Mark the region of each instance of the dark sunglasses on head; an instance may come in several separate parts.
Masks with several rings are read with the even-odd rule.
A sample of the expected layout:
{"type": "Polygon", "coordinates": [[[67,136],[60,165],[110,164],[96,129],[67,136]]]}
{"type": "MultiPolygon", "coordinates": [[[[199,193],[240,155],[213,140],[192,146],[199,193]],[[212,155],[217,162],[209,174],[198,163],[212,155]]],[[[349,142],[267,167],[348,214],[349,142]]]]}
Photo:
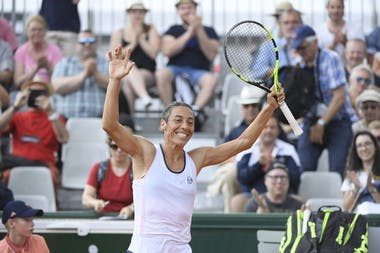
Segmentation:
{"type": "Polygon", "coordinates": [[[370,85],[371,83],[371,79],[369,78],[357,77],[356,80],[358,83],[364,82],[366,85],[370,85]]]}
{"type": "Polygon", "coordinates": [[[119,147],[115,144],[109,144],[109,147],[113,150],[117,150],[118,148],[119,147]]]}
{"type": "Polygon", "coordinates": [[[96,41],[97,40],[93,37],[82,37],[84,38],[79,38],[78,41],[78,43],[83,44],[81,45],[88,44],[94,44],[96,41]]]}

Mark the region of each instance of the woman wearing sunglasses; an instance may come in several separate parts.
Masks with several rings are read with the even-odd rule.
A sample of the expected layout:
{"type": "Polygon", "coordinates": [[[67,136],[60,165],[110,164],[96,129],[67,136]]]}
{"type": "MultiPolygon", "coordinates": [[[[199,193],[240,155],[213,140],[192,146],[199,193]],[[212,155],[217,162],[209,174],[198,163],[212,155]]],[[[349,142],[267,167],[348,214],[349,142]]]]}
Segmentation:
{"type": "Polygon", "coordinates": [[[359,115],[359,111],[356,105],[356,100],[357,98],[365,89],[370,88],[378,89],[379,92],[380,90],[380,89],[376,88],[374,84],[374,78],[373,73],[371,69],[368,65],[364,64],[360,64],[355,67],[351,70],[351,73],[349,79],[349,93],[351,104],[355,111],[357,115],[359,115]]]}
{"type": "MultiPolygon", "coordinates": [[[[134,209],[132,191],[132,161],[129,155],[125,152],[108,136],[106,143],[107,142],[110,152],[110,158],[104,161],[99,162],[92,167],[87,180],[82,197],[82,204],[86,207],[94,209],[97,212],[118,212],[120,217],[125,218],[129,218],[133,215],[134,209]]],[[[126,115],[121,115],[120,122],[123,125],[132,133],[134,132],[134,125],[132,120],[126,115]]]]}

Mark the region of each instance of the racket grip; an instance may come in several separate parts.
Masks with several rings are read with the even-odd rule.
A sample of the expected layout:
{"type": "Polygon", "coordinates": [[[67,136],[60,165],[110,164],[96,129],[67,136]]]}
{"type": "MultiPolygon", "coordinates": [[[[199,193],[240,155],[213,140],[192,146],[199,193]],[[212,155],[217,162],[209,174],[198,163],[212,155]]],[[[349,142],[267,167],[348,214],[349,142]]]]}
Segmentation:
{"type": "Polygon", "coordinates": [[[282,112],[287,120],[295,135],[298,136],[302,134],[303,132],[302,128],[300,126],[294,117],[289,108],[285,102],[284,102],[280,104],[280,108],[282,112]]]}

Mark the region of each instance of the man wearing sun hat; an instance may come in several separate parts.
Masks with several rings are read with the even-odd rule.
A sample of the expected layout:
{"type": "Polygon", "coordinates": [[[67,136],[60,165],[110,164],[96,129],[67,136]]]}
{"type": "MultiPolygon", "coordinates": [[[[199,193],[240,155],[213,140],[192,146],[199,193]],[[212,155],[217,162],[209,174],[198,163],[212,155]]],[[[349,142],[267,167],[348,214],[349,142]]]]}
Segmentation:
{"type": "Polygon", "coordinates": [[[291,47],[302,59],[301,65],[314,68],[316,88],[315,91],[315,96],[310,98],[315,102],[304,118],[303,134],[298,138],[297,147],[302,167],[304,171],[316,171],[319,157],[324,149],[327,148],[329,153],[329,167],[330,171],[335,171],[343,175],[346,159],[352,136],[351,123],[351,112],[353,112],[348,95],[347,86],[347,82],[343,65],[339,57],[336,52],[320,47],[314,29],[307,25],[299,25],[294,32],[291,47]]]}
{"type": "Polygon", "coordinates": [[[16,253],[20,252],[37,253],[49,253],[50,251],[46,243],[45,239],[41,236],[33,233],[33,229],[34,225],[33,221],[33,217],[40,216],[44,215],[42,209],[35,209],[25,204],[25,202],[17,200],[15,200],[7,203],[3,210],[2,217],[2,222],[5,226],[7,230],[7,234],[0,242],[0,253],[16,253]]]}
{"type": "Polygon", "coordinates": [[[210,70],[212,62],[218,53],[219,45],[219,38],[214,28],[203,25],[202,17],[197,14],[197,9],[198,3],[193,0],[178,0],[175,5],[178,14],[182,20],[182,24],[177,24],[172,26],[166,31],[162,37],[161,47],[162,53],[170,59],[166,68],[161,69],[156,72],[156,81],[160,97],[163,103],[167,105],[173,101],[173,82],[177,77],[186,81],[188,87],[187,92],[182,92],[185,90],[178,88],[177,93],[181,94],[181,97],[194,97],[192,105],[196,115],[195,120],[195,131],[200,130],[206,118],[204,108],[210,101],[213,97],[217,82],[215,75],[210,70]],[[191,91],[195,91],[190,96],[191,91]]]}
{"type": "Polygon", "coordinates": [[[361,117],[360,120],[352,124],[352,128],[354,133],[364,130],[368,130],[368,126],[371,122],[376,120],[380,120],[380,93],[379,91],[372,88],[366,88],[356,99],[356,104],[358,109],[359,107],[361,117]]]}
{"type": "Polygon", "coordinates": [[[15,103],[0,115],[0,130],[12,134],[12,149],[11,154],[5,154],[0,164],[3,175],[3,180],[7,182],[11,167],[20,166],[49,166],[54,183],[58,187],[59,179],[59,172],[56,163],[55,153],[58,149],[59,143],[65,143],[68,138],[68,133],[65,127],[63,118],[55,111],[54,106],[50,97],[54,91],[50,83],[39,81],[31,81],[22,85],[22,89],[16,97],[15,103]],[[24,112],[19,109],[27,104],[27,108],[24,112]]]}

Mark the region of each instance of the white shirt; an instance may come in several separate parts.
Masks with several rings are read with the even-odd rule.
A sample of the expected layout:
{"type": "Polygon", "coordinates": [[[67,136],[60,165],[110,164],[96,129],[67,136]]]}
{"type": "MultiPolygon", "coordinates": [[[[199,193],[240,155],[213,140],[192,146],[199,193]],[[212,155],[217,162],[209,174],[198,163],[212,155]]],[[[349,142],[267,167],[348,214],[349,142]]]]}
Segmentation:
{"type": "Polygon", "coordinates": [[[181,172],[177,173],[170,170],[166,164],[164,156],[160,146],[156,146],[156,153],[153,162],[146,175],[142,178],[133,180],[133,193],[135,209],[135,213],[134,230],[129,250],[135,253],[191,253],[192,251],[189,245],[191,239],[190,228],[196,190],[196,168],[194,163],[190,156],[184,152],[185,158],[185,167],[181,172]]]}

